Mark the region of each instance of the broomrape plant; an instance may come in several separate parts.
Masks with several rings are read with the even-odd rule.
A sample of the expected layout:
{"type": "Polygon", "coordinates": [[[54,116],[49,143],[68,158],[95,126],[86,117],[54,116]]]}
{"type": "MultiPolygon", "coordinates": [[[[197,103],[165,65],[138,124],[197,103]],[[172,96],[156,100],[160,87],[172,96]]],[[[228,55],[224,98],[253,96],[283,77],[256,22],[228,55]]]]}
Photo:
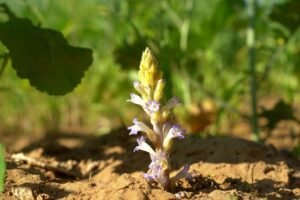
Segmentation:
{"type": "Polygon", "coordinates": [[[144,176],[148,182],[156,182],[162,185],[167,190],[172,190],[176,181],[181,178],[191,178],[192,176],[188,172],[189,166],[185,165],[181,171],[174,177],[170,178],[170,153],[172,145],[172,140],[175,138],[184,139],[185,131],[177,124],[172,121],[172,109],[180,104],[179,98],[173,97],[164,104],[162,102],[163,93],[165,85],[165,80],[162,79],[162,72],[158,70],[157,62],[150,49],[146,48],[142,55],[138,75],[139,81],[135,81],[133,85],[139,95],[131,93],[131,97],[128,101],[134,104],[140,105],[150,119],[150,123],[152,127],[150,127],[137,119],[133,119],[133,125],[128,127],[130,131],[129,135],[136,135],[140,132],[143,132],[143,136],[140,136],[137,140],[138,146],[133,150],[136,151],[141,150],[149,153],[152,162],[150,163],[148,172],[144,174],[144,176]],[[153,144],[154,148],[153,148],[145,141],[148,140],[153,144]]]}

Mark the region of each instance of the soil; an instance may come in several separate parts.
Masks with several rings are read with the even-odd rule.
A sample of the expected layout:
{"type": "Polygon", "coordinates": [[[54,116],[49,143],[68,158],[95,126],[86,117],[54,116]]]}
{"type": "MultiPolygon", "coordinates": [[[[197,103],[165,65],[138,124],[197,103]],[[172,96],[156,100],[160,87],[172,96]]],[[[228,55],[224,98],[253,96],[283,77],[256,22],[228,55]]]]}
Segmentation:
{"type": "Polygon", "coordinates": [[[190,164],[190,171],[193,175],[194,179],[190,181],[183,179],[179,181],[173,193],[165,191],[158,185],[149,184],[143,177],[143,172],[146,172],[150,159],[147,153],[141,152],[132,153],[132,151],[136,145],[135,137],[129,136],[127,129],[123,128],[103,136],[73,132],[54,132],[46,134],[44,138],[31,138],[31,144],[22,148],[11,146],[7,158],[7,169],[5,189],[1,199],[6,200],[20,199],[25,200],[66,199],[71,200],[84,199],[95,200],[108,199],[112,200],[127,199],[133,200],[154,199],[226,199],[230,200],[243,199],[300,199],[300,162],[287,151],[279,151],[272,145],[263,145],[246,140],[227,136],[204,137],[191,136],[179,141],[175,140],[171,164],[175,173],[185,164],[190,164]],[[59,170],[43,166],[36,166],[32,163],[17,161],[12,159],[13,152],[22,152],[26,156],[39,162],[48,164],[59,163],[61,168],[65,166],[64,170],[59,170]]]}

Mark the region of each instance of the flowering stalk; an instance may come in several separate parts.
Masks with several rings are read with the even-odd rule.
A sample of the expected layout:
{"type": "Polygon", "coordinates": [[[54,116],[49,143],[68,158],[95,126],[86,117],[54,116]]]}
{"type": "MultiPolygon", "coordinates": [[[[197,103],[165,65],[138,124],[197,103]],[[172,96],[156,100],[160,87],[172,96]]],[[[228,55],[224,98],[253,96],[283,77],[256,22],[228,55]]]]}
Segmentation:
{"type": "Polygon", "coordinates": [[[142,122],[141,122],[136,119],[133,120],[133,125],[128,127],[130,131],[129,135],[137,135],[140,131],[144,135],[137,139],[138,145],[133,151],[143,150],[149,153],[152,162],[150,163],[148,172],[143,175],[150,182],[155,182],[159,183],[167,190],[171,190],[176,180],[186,177],[190,179],[191,175],[188,172],[189,167],[186,165],[177,175],[170,179],[170,153],[172,145],[172,139],[176,138],[183,139],[185,132],[180,126],[172,122],[172,109],[180,104],[178,98],[174,97],[169,100],[164,104],[162,103],[163,93],[165,85],[165,80],[162,79],[162,72],[158,70],[157,62],[150,49],[146,48],[142,55],[139,72],[138,73],[139,81],[134,81],[134,87],[139,94],[130,94],[131,98],[127,101],[141,106],[148,116],[149,115],[151,127],[142,122]],[[154,148],[151,147],[146,141],[146,139],[153,143],[154,148]]]}

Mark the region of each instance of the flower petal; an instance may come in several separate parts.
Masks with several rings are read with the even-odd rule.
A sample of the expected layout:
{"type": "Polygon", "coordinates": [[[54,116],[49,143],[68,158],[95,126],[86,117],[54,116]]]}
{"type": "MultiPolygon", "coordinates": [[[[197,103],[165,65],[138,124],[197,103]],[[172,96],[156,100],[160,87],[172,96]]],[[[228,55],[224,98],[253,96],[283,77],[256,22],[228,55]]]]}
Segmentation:
{"type": "Polygon", "coordinates": [[[180,127],[180,126],[176,124],[172,126],[169,130],[167,134],[166,138],[172,139],[178,137],[179,139],[183,139],[184,138],[185,130],[180,127]]]}
{"type": "Polygon", "coordinates": [[[174,138],[179,137],[177,138],[182,139],[184,138],[184,134],[185,132],[180,126],[175,124],[175,125],[172,126],[167,133],[162,133],[164,134],[163,147],[165,151],[170,151],[170,150],[172,146],[172,142],[170,141],[174,138]]]}
{"type": "Polygon", "coordinates": [[[177,106],[181,104],[180,100],[178,99],[180,98],[174,97],[169,100],[168,101],[164,107],[163,109],[166,110],[170,110],[177,106]]]}
{"type": "Polygon", "coordinates": [[[147,125],[142,122],[139,121],[135,118],[133,121],[134,125],[128,127],[128,131],[129,129],[130,131],[129,135],[136,135],[139,131],[144,132],[148,135],[152,133],[152,131],[147,125]]]}
{"type": "Polygon", "coordinates": [[[129,130],[130,130],[129,136],[130,135],[137,135],[138,131],[139,131],[135,125],[131,125],[133,126],[129,126],[128,129],[129,130]]]}
{"type": "Polygon", "coordinates": [[[156,151],[155,154],[150,155],[152,161],[149,166],[149,170],[145,177],[148,181],[155,181],[160,183],[163,184],[166,182],[166,178],[164,174],[164,169],[168,168],[168,166],[165,166],[167,162],[167,155],[165,152],[161,151],[156,151]]]}
{"type": "Polygon", "coordinates": [[[158,102],[154,100],[149,100],[146,104],[146,110],[149,111],[150,115],[151,114],[158,111],[160,109],[160,105],[159,102],[158,102]]]}
{"type": "Polygon", "coordinates": [[[145,107],[145,102],[144,101],[140,96],[133,93],[130,94],[131,97],[132,98],[126,101],[139,105],[143,107],[145,107]]]}
{"type": "Polygon", "coordinates": [[[138,147],[137,145],[133,151],[135,151],[133,152],[140,150],[147,152],[151,155],[154,155],[155,153],[155,152],[150,145],[147,144],[144,137],[142,135],[141,137],[137,139],[138,145],[138,147]]]}
{"type": "Polygon", "coordinates": [[[144,173],[144,178],[149,182],[151,182],[155,180],[155,176],[154,178],[153,175],[146,173],[144,173]]]}

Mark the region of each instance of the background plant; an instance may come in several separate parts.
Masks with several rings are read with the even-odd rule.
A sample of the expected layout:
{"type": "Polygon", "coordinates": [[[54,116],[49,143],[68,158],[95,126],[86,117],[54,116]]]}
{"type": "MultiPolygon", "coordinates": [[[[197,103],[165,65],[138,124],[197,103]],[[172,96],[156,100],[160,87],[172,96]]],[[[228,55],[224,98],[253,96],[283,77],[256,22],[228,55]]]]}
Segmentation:
{"type": "MultiPolygon", "coordinates": [[[[43,1],[33,0],[4,0],[18,16],[30,18],[34,23],[61,31],[69,42],[94,49],[94,63],[79,87],[73,93],[58,99],[37,92],[29,86],[27,81],[19,80],[14,70],[8,67],[3,71],[1,86],[0,103],[3,109],[0,115],[1,122],[0,127],[3,131],[15,133],[43,132],[50,129],[57,129],[65,127],[82,128],[95,132],[105,132],[124,123],[129,124],[131,118],[136,112],[126,112],[124,103],[127,97],[131,81],[135,80],[137,75],[134,69],[138,66],[139,55],[145,46],[150,46],[156,54],[168,81],[166,90],[169,97],[175,92],[183,101],[185,109],[180,114],[189,115],[191,105],[197,105],[204,100],[208,99],[216,105],[215,120],[209,132],[218,132],[219,127],[228,126],[228,120],[235,120],[245,113],[241,107],[248,105],[249,77],[247,62],[246,34],[248,19],[245,2],[241,0],[225,1],[221,0],[201,1],[189,0],[183,1],[173,0],[154,3],[150,0],[140,1],[127,0],[123,1],[114,0],[88,1],[69,0],[63,1],[47,0],[43,1]]],[[[299,102],[299,96],[296,92],[299,88],[298,58],[299,32],[296,17],[289,18],[288,13],[298,14],[292,10],[298,7],[297,1],[271,0],[267,1],[257,1],[256,32],[256,71],[259,89],[257,93],[258,100],[270,94],[284,98],[290,104],[299,102]]],[[[1,46],[1,51],[5,52],[5,47],[1,46]]]]}

